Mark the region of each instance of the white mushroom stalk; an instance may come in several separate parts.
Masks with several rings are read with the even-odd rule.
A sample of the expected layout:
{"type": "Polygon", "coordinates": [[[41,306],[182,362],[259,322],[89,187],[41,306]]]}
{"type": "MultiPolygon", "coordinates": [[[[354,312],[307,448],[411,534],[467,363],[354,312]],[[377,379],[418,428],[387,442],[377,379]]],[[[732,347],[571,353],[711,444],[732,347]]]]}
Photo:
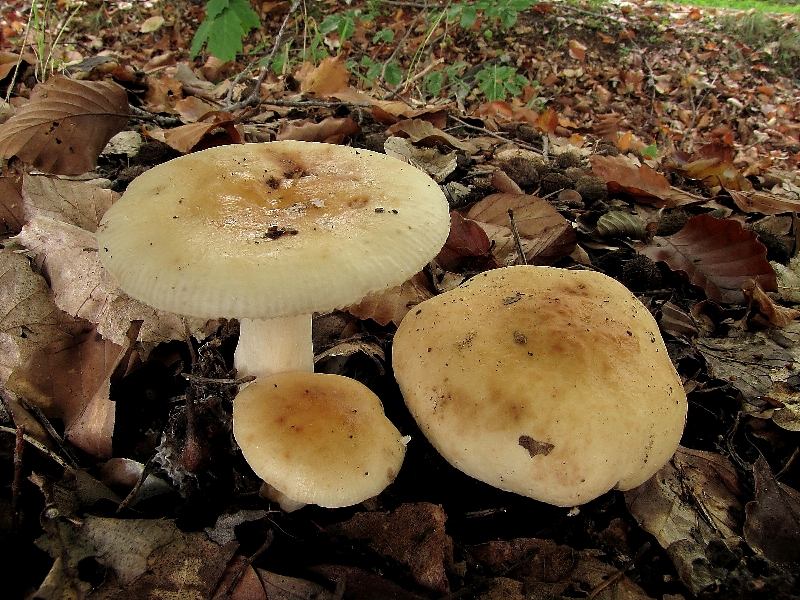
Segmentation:
{"type": "Polygon", "coordinates": [[[234,358],[234,366],[240,375],[253,375],[257,377],[263,377],[278,373],[293,371],[314,372],[314,355],[312,337],[312,314],[301,314],[293,316],[268,319],[256,319],[244,318],[240,320],[240,335],[234,358]]]}
{"type": "Polygon", "coordinates": [[[314,371],[310,315],[342,308],[360,300],[367,294],[400,284],[423,268],[443,246],[449,231],[449,206],[440,188],[427,174],[395,158],[365,150],[320,143],[285,141],[217,147],[178,158],[153,168],[136,179],[103,218],[97,232],[100,259],[125,293],[158,309],[201,318],[235,318],[241,321],[241,337],[234,361],[240,375],[264,376],[283,371],[314,371]]]}

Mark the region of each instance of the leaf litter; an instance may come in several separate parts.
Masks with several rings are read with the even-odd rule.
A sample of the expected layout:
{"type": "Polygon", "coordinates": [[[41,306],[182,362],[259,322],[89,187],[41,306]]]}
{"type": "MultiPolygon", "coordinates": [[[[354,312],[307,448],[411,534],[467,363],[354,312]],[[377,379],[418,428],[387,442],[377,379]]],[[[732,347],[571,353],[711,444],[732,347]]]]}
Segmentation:
{"type": "MultiPolygon", "coordinates": [[[[581,597],[790,597],[798,595],[798,430],[797,310],[800,273],[795,256],[800,150],[797,101],[789,78],[768,65],[769,55],[730,38],[709,21],[724,14],[707,9],[632,3],[577,10],[569,5],[538,5],[523,15],[507,42],[529,82],[518,99],[490,101],[479,94],[456,92],[453,102],[433,101],[413,74],[391,94],[354,76],[346,57],[409,61],[426,36],[396,36],[406,48],[369,42],[382,26],[404,34],[419,27],[411,5],[356,23],[354,37],[325,36],[338,55],[271,74],[258,83],[259,106],[235,107],[249,90],[231,75],[241,66],[186,61],[187,28],[202,15],[193,5],[180,25],[171,7],[148,14],[115,12],[116,29],[101,32],[114,58],[82,56],[95,43],[88,32],[69,72],[35,86],[0,69],[14,96],[0,128],[0,148],[8,160],[0,177],[0,215],[3,219],[0,351],[4,461],[20,458],[25,479],[7,480],[16,496],[1,501],[22,527],[1,529],[6,568],[36,563],[38,576],[13,585],[13,593],[38,589],[37,598],[140,597],[180,593],[212,598],[416,598],[467,595],[478,598],[581,597]],[[101,270],[92,231],[116,195],[139,172],[174,156],[214,145],[291,138],[351,144],[393,154],[427,171],[447,192],[451,205],[451,234],[439,257],[406,284],[371,297],[343,312],[314,320],[321,353],[316,368],[356,377],[378,392],[391,419],[412,438],[405,467],[386,493],[355,508],[282,513],[257,496],[260,484],[237,454],[228,426],[236,381],[229,364],[237,333],[236,323],[191,321],[155,311],[126,297],[101,270]],[[578,509],[557,509],[480,485],[450,468],[425,441],[403,406],[387,359],[395,327],[413,306],[485,269],[522,262],[599,270],[623,279],[657,317],[691,401],[683,448],[647,484],[623,494],[614,491],[578,509]],[[100,152],[115,132],[142,133],[142,143],[128,153],[100,152]],[[15,426],[44,445],[14,447],[15,426]],[[661,23],[658,43],[636,35],[661,23]],[[774,217],[774,240],[755,227],[774,217]],[[140,122],[129,121],[128,100],[145,114],[140,122]],[[562,46],[554,42],[560,26],[568,30],[562,46]]],[[[449,46],[431,47],[430,70],[461,61],[507,60],[487,38],[456,30],[449,46]]],[[[271,24],[245,41],[245,51],[270,38],[289,9],[288,3],[263,3],[261,17],[271,24]]],[[[2,45],[14,38],[21,12],[3,13],[2,45]]],[[[23,69],[36,65],[36,56],[24,55],[23,69]]]]}

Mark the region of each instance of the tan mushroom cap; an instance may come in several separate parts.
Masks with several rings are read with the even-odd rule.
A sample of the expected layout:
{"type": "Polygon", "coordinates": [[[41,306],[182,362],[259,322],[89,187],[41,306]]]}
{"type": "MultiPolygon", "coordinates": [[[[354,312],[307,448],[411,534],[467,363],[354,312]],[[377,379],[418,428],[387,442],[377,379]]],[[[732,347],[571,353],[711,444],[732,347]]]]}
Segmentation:
{"type": "Polygon", "coordinates": [[[405,453],[405,443],[400,433],[385,416],[379,398],[366,387],[355,380],[336,375],[305,373],[280,373],[256,381],[240,391],[235,400],[233,413],[234,435],[247,461],[258,476],[293,501],[333,508],[352,505],[377,495],[393,481],[400,469],[405,453]]]}
{"type": "Polygon", "coordinates": [[[646,481],[672,456],[681,438],[687,409],[686,396],[652,315],[623,285],[605,275],[587,271],[569,271],[550,267],[516,266],[484,272],[460,287],[421,303],[404,318],[394,339],[393,368],[407,405],[423,432],[447,461],[467,474],[496,487],[562,507],[585,503],[613,488],[628,490],[646,481]]]}
{"type": "Polygon", "coordinates": [[[421,171],[395,158],[361,149],[312,142],[282,141],[217,147],[174,159],[151,169],[133,181],[119,201],[104,216],[97,232],[101,260],[123,290],[138,300],[164,310],[206,318],[227,317],[268,318],[332,310],[357,301],[370,292],[398,285],[420,270],[443,245],[449,232],[448,204],[437,184],[421,171]]]}

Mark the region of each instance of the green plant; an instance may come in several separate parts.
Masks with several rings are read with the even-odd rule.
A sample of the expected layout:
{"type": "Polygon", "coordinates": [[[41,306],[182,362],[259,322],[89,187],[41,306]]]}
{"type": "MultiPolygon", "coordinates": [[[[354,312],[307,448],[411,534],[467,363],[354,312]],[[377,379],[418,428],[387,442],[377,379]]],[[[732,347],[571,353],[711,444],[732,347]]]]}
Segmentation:
{"type": "Polygon", "coordinates": [[[434,71],[426,75],[423,79],[423,86],[426,93],[431,96],[436,97],[440,95],[443,91],[451,87],[456,87],[468,91],[469,87],[459,76],[460,72],[468,66],[467,62],[459,61],[453,64],[445,66],[442,70],[434,71]]]}
{"type": "Polygon", "coordinates": [[[206,16],[193,37],[190,52],[192,58],[196,56],[205,45],[210,54],[225,62],[234,60],[243,47],[242,40],[251,30],[261,25],[258,15],[247,0],[210,0],[206,6],[206,16]]]}
{"type": "Polygon", "coordinates": [[[521,86],[528,84],[527,78],[516,72],[516,68],[508,66],[494,65],[490,65],[478,72],[475,76],[475,80],[477,83],[477,89],[484,94],[489,101],[501,100],[505,100],[508,93],[515,96],[522,94],[521,86]]]}
{"type": "Polygon", "coordinates": [[[364,55],[359,62],[350,60],[345,63],[352,73],[363,80],[370,85],[374,85],[381,77],[389,86],[396,87],[402,80],[403,74],[402,70],[393,59],[387,63],[378,63],[374,61],[369,57],[364,55]]]}
{"type": "Polygon", "coordinates": [[[84,2],[66,2],[67,15],[63,15],[63,9],[55,6],[56,3],[50,0],[46,0],[42,3],[33,2],[31,6],[31,13],[28,26],[32,36],[31,46],[38,60],[35,69],[35,75],[38,81],[43,81],[59,69],[59,61],[56,57],[55,49],[61,41],[63,35],[68,29],[70,23],[79,11],[86,6],[84,2]]]}

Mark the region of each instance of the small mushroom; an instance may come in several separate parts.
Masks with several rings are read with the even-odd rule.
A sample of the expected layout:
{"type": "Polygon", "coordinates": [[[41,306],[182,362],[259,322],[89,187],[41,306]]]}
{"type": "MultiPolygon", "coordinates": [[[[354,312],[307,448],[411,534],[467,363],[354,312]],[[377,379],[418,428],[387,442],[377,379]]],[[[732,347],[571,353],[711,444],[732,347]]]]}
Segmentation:
{"type": "Polygon", "coordinates": [[[370,151],[321,143],[282,141],[217,147],[178,158],[148,170],[132,182],[122,197],[107,211],[97,231],[101,262],[128,295],[159,309],[204,318],[239,318],[242,326],[234,363],[241,375],[262,375],[291,370],[313,371],[311,313],[328,312],[358,301],[367,294],[400,284],[421,269],[443,246],[449,231],[448,204],[437,184],[421,171],[397,159],[370,151]]]}
{"type": "Polygon", "coordinates": [[[352,379],[336,375],[295,372],[277,374],[259,379],[239,392],[234,405],[233,418],[234,434],[245,458],[256,474],[266,482],[267,495],[288,512],[311,503],[330,508],[353,505],[377,495],[394,480],[402,464],[407,441],[385,416],[380,399],[365,386],[352,379]]]}
{"type": "Polygon", "coordinates": [[[404,318],[394,338],[393,369],[407,406],[428,439],[446,460],[467,474],[496,487],[562,507],[585,503],[613,488],[628,490],[648,480],[673,454],[682,435],[687,409],[686,395],[651,313],[622,285],[601,273],[532,266],[516,266],[484,272],[459,287],[423,302],[404,318]]]}

